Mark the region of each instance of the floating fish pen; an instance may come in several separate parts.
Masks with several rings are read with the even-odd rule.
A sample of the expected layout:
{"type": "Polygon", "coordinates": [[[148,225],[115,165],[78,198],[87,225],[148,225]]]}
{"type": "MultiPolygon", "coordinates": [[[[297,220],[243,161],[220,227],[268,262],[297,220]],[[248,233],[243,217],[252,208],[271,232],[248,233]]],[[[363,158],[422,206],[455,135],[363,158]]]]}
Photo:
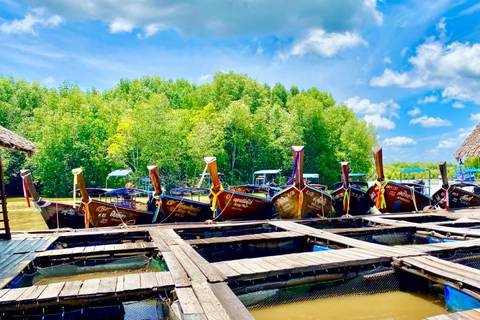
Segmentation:
{"type": "Polygon", "coordinates": [[[422,292],[438,297],[453,310],[469,308],[452,302],[459,298],[474,306],[480,299],[480,230],[447,226],[459,219],[454,216],[446,222],[444,215],[424,214],[402,214],[392,219],[391,215],[322,219],[246,221],[235,222],[174,224],[81,230],[69,230],[40,234],[17,234],[12,241],[0,242],[0,315],[1,319],[169,319],[254,319],[249,311],[296,302],[337,297],[365,295],[403,291],[410,292],[422,292]]]}

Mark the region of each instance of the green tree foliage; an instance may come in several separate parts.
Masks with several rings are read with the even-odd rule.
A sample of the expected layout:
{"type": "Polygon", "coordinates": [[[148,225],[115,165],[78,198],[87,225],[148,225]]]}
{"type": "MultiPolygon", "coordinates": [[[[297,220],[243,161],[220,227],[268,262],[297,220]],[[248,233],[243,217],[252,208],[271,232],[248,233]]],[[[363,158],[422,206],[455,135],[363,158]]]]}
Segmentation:
{"type": "Polygon", "coordinates": [[[31,160],[16,152],[5,153],[7,183],[21,185],[17,174],[20,168],[30,167],[41,194],[48,196],[67,196],[72,187],[72,168],[83,167],[87,186],[103,186],[108,173],[115,169],[132,168],[135,178],[148,175],[147,165],[154,164],[158,166],[163,182],[167,189],[177,186],[196,185],[199,175],[205,167],[204,156],[217,156],[219,171],[225,173],[225,182],[232,184],[250,182],[254,171],[262,169],[282,169],[284,177],[290,175],[293,169],[292,145],[305,145],[305,173],[321,173],[323,183],[331,185],[340,178],[340,161],[349,161],[353,172],[372,172],[371,147],[376,144],[376,133],[372,127],[356,117],[352,110],[342,105],[337,105],[331,94],[312,88],[305,91],[293,86],[288,90],[279,82],[272,88],[242,74],[218,72],[211,83],[196,85],[184,80],[170,80],[147,76],[137,79],[121,79],[115,87],[101,93],[94,89],[83,91],[75,84],[65,81],[56,89],[48,89],[35,82],[30,84],[21,79],[16,80],[12,77],[0,77],[0,124],[24,136],[36,144],[38,152],[31,160]]]}

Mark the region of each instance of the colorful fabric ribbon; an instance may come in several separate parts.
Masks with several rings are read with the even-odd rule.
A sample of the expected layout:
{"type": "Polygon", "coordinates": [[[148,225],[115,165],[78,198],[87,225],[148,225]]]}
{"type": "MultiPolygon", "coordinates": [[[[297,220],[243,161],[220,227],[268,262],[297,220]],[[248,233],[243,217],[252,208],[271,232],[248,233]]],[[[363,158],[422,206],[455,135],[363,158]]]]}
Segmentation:
{"type": "Polygon", "coordinates": [[[89,205],[92,201],[92,200],[89,196],[88,202],[83,204],[85,204],[85,227],[86,229],[89,228],[89,205]]]}
{"type": "Polygon", "coordinates": [[[213,184],[210,190],[211,194],[213,195],[212,204],[211,210],[213,211],[213,218],[216,218],[217,216],[217,206],[216,206],[218,194],[219,196],[223,191],[223,185],[221,185],[217,193],[213,192],[214,185],[213,187],[213,184]]]}
{"type": "Polygon", "coordinates": [[[350,191],[350,187],[346,188],[345,189],[344,187],[345,191],[343,199],[343,211],[347,213],[349,212],[350,202],[350,195],[348,191],[349,189],[350,191]]]}
{"type": "Polygon", "coordinates": [[[387,178],[386,180],[385,180],[381,182],[377,180],[375,183],[378,187],[378,192],[375,206],[376,206],[377,209],[386,209],[386,204],[385,195],[384,195],[386,187],[389,181],[387,178]]]}
{"type": "Polygon", "coordinates": [[[31,207],[29,198],[29,194],[27,190],[27,186],[26,182],[25,177],[22,177],[23,190],[25,198],[26,198],[28,207],[30,208],[31,207]]]}
{"type": "Polygon", "coordinates": [[[302,212],[301,214],[303,207],[303,191],[307,186],[305,185],[301,190],[299,189],[295,186],[293,186],[294,188],[295,189],[299,191],[299,200],[297,212],[297,218],[301,219],[302,217],[302,212]]]}
{"type": "Polygon", "coordinates": [[[156,208],[152,222],[152,223],[156,223],[155,222],[158,216],[160,209],[162,205],[162,202],[163,194],[159,196],[154,196],[154,199],[156,199],[156,208]]]}

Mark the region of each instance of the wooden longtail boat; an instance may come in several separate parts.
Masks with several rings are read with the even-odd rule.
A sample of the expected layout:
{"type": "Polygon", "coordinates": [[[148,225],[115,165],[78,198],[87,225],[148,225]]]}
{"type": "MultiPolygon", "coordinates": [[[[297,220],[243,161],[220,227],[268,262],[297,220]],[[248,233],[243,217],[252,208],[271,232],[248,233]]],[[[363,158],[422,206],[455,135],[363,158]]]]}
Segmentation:
{"type": "Polygon", "coordinates": [[[350,215],[367,215],[374,204],[373,202],[365,190],[360,189],[350,182],[348,162],[341,162],[342,172],[342,185],[331,193],[331,194],[335,200],[334,207],[336,213],[335,216],[350,215]]]}
{"type": "Polygon", "coordinates": [[[476,185],[468,183],[461,183],[449,185],[448,181],[447,170],[447,166],[446,161],[440,161],[438,162],[442,179],[442,187],[436,192],[432,195],[430,200],[432,206],[438,206],[444,209],[449,210],[449,208],[458,208],[476,206],[480,206],[480,196],[476,194],[463,189],[463,188],[467,187],[471,187],[473,189],[476,185]],[[447,193],[448,197],[445,197],[447,193]]]}
{"type": "Polygon", "coordinates": [[[112,203],[91,199],[85,186],[82,169],[78,168],[71,171],[77,176],[78,187],[82,198],[82,204],[79,211],[87,215],[86,221],[95,227],[99,227],[116,226],[124,224],[134,225],[143,224],[152,224],[153,222],[154,212],[134,209],[121,206],[112,203]]]}
{"type": "Polygon", "coordinates": [[[73,228],[75,229],[84,228],[85,225],[84,220],[84,215],[79,212],[78,208],[72,206],[67,204],[57,203],[43,200],[39,197],[32,179],[30,169],[20,170],[20,175],[25,182],[27,189],[35,204],[38,208],[43,218],[49,229],[64,228],[73,228]]]}
{"type": "Polygon", "coordinates": [[[223,186],[219,179],[218,175],[216,159],[215,157],[205,157],[204,159],[208,166],[208,168],[212,182],[211,193],[212,205],[216,210],[216,219],[221,217],[225,220],[238,219],[248,219],[252,220],[257,219],[269,219],[274,217],[274,212],[272,204],[269,199],[264,198],[244,193],[223,189],[223,186]]]}
{"type": "MultiPolygon", "coordinates": [[[[203,222],[209,219],[213,219],[213,214],[210,204],[186,199],[165,194],[164,195],[161,189],[161,183],[157,166],[147,166],[155,189],[154,197],[157,201],[157,208],[159,204],[163,215],[155,219],[158,222],[203,222]]],[[[156,211],[157,217],[160,213],[156,211]]]]}
{"type": "Polygon", "coordinates": [[[421,210],[429,204],[429,198],[425,195],[417,191],[413,188],[397,183],[390,181],[385,178],[383,169],[382,148],[380,147],[373,147],[373,152],[377,174],[378,177],[374,185],[369,188],[367,192],[378,210],[383,213],[387,212],[391,213],[400,212],[408,212],[421,210]]]}
{"type": "Polygon", "coordinates": [[[272,197],[272,202],[280,216],[285,219],[324,217],[328,215],[331,212],[333,200],[332,196],[318,189],[312,187],[304,183],[303,178],[303,168],[304,146],[292,146],[295,162],[295,169],[294,167],[295,180],[294,184],[281,191],[272,197]]]}

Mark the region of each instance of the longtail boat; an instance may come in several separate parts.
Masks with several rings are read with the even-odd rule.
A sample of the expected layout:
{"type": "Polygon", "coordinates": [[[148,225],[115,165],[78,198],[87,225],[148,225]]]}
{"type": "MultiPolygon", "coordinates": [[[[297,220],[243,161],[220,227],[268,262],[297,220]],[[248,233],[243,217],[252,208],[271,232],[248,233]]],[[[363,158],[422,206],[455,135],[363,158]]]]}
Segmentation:
{"type": "Polygon", "coordinates": [[[38,208],[43,218],[49,229],[64,228],[73,228],[75,229],[84,228],[84,215],[80,213],[78,209],[72,205],[52,202],[43,200],[39,197],[32,179],[30,169],[20,170],[20,174],[29,193],[33,201],[38,208]]]}
{"type": "Polygon", "coordinates": [[[157,222],[203,222],[210,219],[213,219],[213,213],[211,209],[211,205],[208,203],[204,203],[170,195],[164,194],[161,188],[161,183],[157,166],[147,166],[155,189],[154,197],[157,201],[155,214],[157,222]],[[160,216],[160,208],[161,210],[162,216],[160,216]]]}
{"type": "Polygon", "coordinates": [[[82,199],[82,203],[79,211],[85,214],[85,227],[88,227],[89,222],[94,227],[99,227],[116,226],[124,224],[130,225],[147,224],[151,224],[155,222],[153,219],[155,213],[151,211],[140,210],[102,201],[91,199],[85,186],[82,169],[78,168],[71,171],[77,178],[77,183],[82,199]]]}
{"type": "Polygon", "coordinates": [[[429,205],[429,197],[419,192],[413,188],[397,183],[391,181],[385,178],[383,169],[382,148],[380,147],[372,147],[378,179],[374,183],[367,192],[374,203],[376,208],[382,213],[389,212],[389,213],[419,211],[429,205]]]}
{"type": "Polygon", "coordinates": [[[320,190],[310,186],[303,181],[303,168],[304,146],[293,146],[292,149],[295,161],[294,170],[292,177],[295,176],[295,180],[294,184],[284,189],[272,197],[272,202],[280,216],[285,219],[305,218],[324,217],[330,213],[332,208],[332,204],[334,200],[332,196],[320,190]]]}
{"type": "Polygon", "coordinates": [[[352,215],[364,215],[368,214],[372,206],[374,205],[373,202],[365,190],[360,189],[350,182],[349,175],[349,169],[348,162],[341,162],[342,174],[342,185],[331,193],[331,194],[335,200],[334,207],[336,213],[335,216],[352,215]]]}
{"type": "Polygon", "coordinates": [[[258,197],[253,195],[224,189],[222,184],[219,179],[218,174],[216,159],[215,157],[205,157],[204,159],[207,164],[212,182],[211,192],[212,208],[215,213],[215,218],[219,219],[221,216],[224,220],[239,219],[268,219],[274,217],[274,212],[272,204],[270,200],[262,197],[258,197]]]}
{"type": "Polygon", "coordinates": [[[469,187],[473,189],[477,186],[469,183],[461,183],[449,185],[448,181],[447,170],[447,166],[446,161],[440,161],[438,162],[442,179],[442,185],[440,189],[432,195],[430,200],[432,206],[438,206],[443,209],[449,210],[449,208],[458,208],[476,206],[480,206],[480,196],[472,192],[470,192],[462,188],[469,187]]]}

